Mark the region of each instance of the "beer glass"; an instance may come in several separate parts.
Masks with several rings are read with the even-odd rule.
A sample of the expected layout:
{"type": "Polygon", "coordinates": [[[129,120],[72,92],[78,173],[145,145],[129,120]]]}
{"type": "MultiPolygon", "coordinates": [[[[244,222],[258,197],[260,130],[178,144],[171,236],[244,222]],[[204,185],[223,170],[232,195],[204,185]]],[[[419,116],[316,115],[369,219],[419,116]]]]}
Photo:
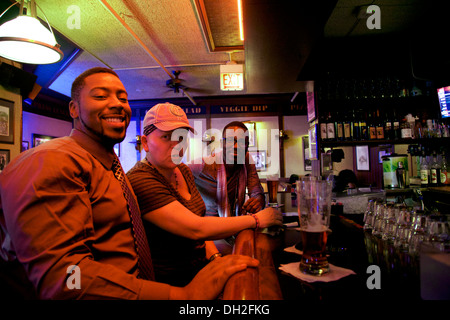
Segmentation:
{"type": "Polygon", "coordinates": [[[374,221],[375,211],[374,213],[375,204],[376,204],[375,200],[371,199],[372,200],[368,200],[367,208],[365,212],[363,220],[364,222],[363,230],[367,231],[372,230],[374,221]]]}
{"type": "Polygon", "coordinates": [[[304,273],[319,276],[329,271],[329,266],[326,254],[327,232],[329,227],[331,206],[332,184],[330,181],[320,180],[300,180],[296,182],[297,186],[298,211],[299,217],[303,248],[303,253],[300,265],[300,271],[304,273]]]}
{"type": "Polygon", "coordinates": [[[384,217],[382,223],[382,239],[391,243],[395,241],[396,232],[397,228],[396,221],[396,211],[398,211],[398,208],[391,204],[387,204],[385,208],[385,212],[384,217]]]}
{"type": "Polygon", "coordinates": [[[429,220],[422,210],[417,210],[415,215],[413,217],[412,227],[409,244],[409,253],[413,255],[419,253],[422,242],[429,242],[429,229],[428,231],[429,220]]]}
{"type": "Polygon", "coordinates": [[[402,207],[399,212],[396,223],[397,227],[394,243],[395,247],[402,251],[409,251],[409,243],[412,225],[412,212],[406,208],[402,207]]]}
{"type": "Polygon", "coordinates": [[[449,226],[448,221],[442,221],[436,220],[431,219],[429,226],[429,236],[430,234],[429,240],[432,246],[441,251],[446,251],[450,247],[449,226]]]}
{"type": "Polygon", "coordinates": [[[383,229],[383,225],[385,210],[385,204],[380,202],[377,202],[375,210],[374,223],[373,222],[372,235],[382,238],[383,229]]]}
{"type": "Polygon", "coordinates": [[[271,206],[277,206],[278,203],[277,198],[277,193],[278,189],[279,179],[277,175],[269,175],[267,178],[268,197],[269,197],[268,205],[271,206]]]}

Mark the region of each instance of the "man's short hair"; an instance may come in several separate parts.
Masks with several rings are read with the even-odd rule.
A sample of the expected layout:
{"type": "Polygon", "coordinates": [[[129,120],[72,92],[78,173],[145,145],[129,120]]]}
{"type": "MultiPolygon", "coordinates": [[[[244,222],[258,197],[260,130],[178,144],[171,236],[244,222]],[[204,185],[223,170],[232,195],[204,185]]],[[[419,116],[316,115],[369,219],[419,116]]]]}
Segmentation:
{"type": "Polygon", "coordinates": [[[229,123],[224,127],[223,132],[223,136],[225,136],[226,130],[230,127],[237,127],[242,128],[246,133],[248,130],[248,129],[245,124],[239,121],[234,121],[229,123]]]}
{"type": "Polygon", "coordinates": [[[79,101],[80,92],[84,86],[85,82],[84,83],[85,78],[91,75],[99,73],[108,73],[113,75],[119,78],[119,77],[116,72],[111,69],[103,67],[95,67],[85,71],[82,73],[73,81],[71,89],[71,96],[72,100],[77,101],[79,101]]]}

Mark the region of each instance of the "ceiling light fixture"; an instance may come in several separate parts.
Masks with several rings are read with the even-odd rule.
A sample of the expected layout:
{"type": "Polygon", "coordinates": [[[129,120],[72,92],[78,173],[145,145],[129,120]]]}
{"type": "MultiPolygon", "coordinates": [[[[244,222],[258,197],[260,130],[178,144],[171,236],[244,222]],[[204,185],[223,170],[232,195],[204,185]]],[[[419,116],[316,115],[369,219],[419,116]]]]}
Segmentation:
{"type": "Polygon", "coordinates": [[[242,5],[242,4],[241,0],[237,0],[238,10],[239,24],[240,36],[240,40],[243,41],[244,41],[244,37],[243,22],[242,5]]]}
{"type": "MultiPolygon", "coordinates": [[[[5,23],[0,26],[0,56],[4,57],[8,59],[23,63],[34,64],[49,64],[61,61],[64,55],[56,41],[53,31],[44,12],[44,16],[49,28],[44,27],[37,18],[36,9],[36,4],[34,0],[27,0],[26,4],[27,9],[24,15],[24,8],[25,0],[21,0],[19,13],[18,17],[5,23]]],[[[14,5],[18,3],[18,1],[7,8],[0,16],[0,17],[14,5]]]]}

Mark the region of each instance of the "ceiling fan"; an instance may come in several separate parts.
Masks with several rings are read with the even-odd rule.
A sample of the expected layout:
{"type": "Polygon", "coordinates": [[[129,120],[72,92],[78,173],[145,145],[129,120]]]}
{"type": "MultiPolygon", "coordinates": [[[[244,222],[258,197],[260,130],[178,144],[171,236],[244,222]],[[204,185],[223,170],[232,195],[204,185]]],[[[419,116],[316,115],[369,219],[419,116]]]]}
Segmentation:
{"type": "Polygon", "coordinates": [[[175,70],[171,73],[175,76],[166,81],[166,86],[174,91],[174,93],[179,93],[180,89],[183,90],[187,89],[188,88],[181,83],[185,80],[181,79],[179,79],[179,76],[181,72],[180,70],[175,70]]]}
{"type": "Polygon", "coordinates": [[[179,93],[180,91],[189,98],[194,105],[196,105],[196,104],[193,100],[188,93],[188,91],[191,92],[204,93],[206,94],[211,92],[208,90],[190,88],[183,84],[184,80],[179,78],[179,76],[181,72],[180,70],[173,70],[172,72],[173,76],[171,75],[170,74],[171,78],[166,81],[166,86],[175,93],[179,93]]]}
{"type": "Polygon", "coordinates": [[[169,75],[171,78],[166,81],[166,86],[172,90],[175,92],[173,93],[178,93],[181,89],[183,92],[189,99],[195,106],[196,104],[192,97],[186,92],[185,92],[188,88],[184,85],[181,83],[185,80],[178,78],[181,72],[180,70],[173,70],[171,75],[165,68],[165,70],[169,75]]]}

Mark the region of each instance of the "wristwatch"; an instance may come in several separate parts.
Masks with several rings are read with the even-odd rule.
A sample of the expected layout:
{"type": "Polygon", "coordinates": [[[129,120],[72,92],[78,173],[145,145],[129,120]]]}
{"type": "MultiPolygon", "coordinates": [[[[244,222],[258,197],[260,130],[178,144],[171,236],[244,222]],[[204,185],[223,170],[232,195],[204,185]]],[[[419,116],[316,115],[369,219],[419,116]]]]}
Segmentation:
{"type": "Polygon", "coordinates": [[[222,257],[222,254],[220,253],[216,253],[212,255],[209,259],[210,262],[217,258],[218,257],[222,257]]]}

